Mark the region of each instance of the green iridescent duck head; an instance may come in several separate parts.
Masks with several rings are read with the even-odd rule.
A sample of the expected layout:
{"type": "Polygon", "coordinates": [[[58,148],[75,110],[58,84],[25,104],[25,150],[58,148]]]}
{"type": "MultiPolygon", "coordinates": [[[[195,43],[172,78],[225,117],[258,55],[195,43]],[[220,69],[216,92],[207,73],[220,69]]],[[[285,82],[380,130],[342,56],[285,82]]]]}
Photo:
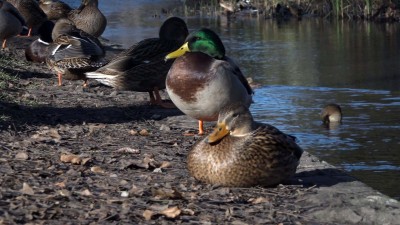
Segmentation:
{"type": "Polygon", "coordinates": [[[224,58],[225,54],[225,49],[223,44],[220,38],[215,32],[207,28],[203,28],[198,30],[191,33],[186,39],[184,44],[180,48],[173,52],[168,54],[165,58],[166,60],[175,58],[179,57],[183,55],[187,52],[201,52],[206,54],[213,58],[220,59],[224,58]]]}

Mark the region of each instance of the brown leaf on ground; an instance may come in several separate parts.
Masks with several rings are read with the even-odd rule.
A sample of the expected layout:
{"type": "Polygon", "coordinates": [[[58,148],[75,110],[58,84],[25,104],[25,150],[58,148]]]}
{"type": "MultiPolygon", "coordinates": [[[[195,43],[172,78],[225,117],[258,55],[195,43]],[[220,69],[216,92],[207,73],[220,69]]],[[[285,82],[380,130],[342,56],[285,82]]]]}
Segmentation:
{"type": "Polygon", "coordinates": [[[259,197],[255,198],[251,198],[247,201],[253,204],[257,204],[269,202],[269,199],[262,197],[259,197]]]}
{"type": "Polygon", "coordinates": [[[20,160],[25,160],[29,159],[29,157],[27,153],[25,152],[19,152],[15,155],[15,159],[20,160]]]}
{"type": "Polygon", "coordinates": [[[86,189],[80,192],[80,194],[84,196],[90,196],[93,194],[89,191],[91,190],[86,189]]]}
{"type": "Polygon", "coordinates": [[[143,216],[147,222],[148,221],[151,220],[151,219],[154,214],[154,212],[150,210],[146,210],[143,212],[143,216]]]}
{"type": "Polygon", "coordinates": [[[23,185],[22,189],[20,190],[23,194],[30,195],[34,195],[34,191],[33,190],[28,184],[24,182],[23,185]]]}
{"type": "Polygon", "coordinates": [[[141,151],[138,149],[136,149],[128,147],[123,147],[115,151],[118,153],[129,153],[136,154],[140,154],[141,151]]]}
{"type": "Polygon", "coordinates": [[[90,168],[91,171],[95,173],[104,173],[104,171],[101,167],[97,166],[94,166],[90,168]]]}
{"type": "Polygon", "coordinates": [[[168,208],[160,212],[160,214],[164,215],[169,218],[175,218],[179,216],[181,214],[181,210],[176,206],[173,206],[175,207],[168,208]]]}
{"type": "Polygon", "coordinates": [[[178,191],[174,189],[160,188],[157,189],[153,188],[150,190],[152,191],[152,195],[157,199],[184,199],[183,194],[178,191]]]}
{"type": "Polygon", "coordinates": [[[139,134],[142,136],[149,136],[150,135],[148,131],[145,129],[141,129],[143,130],[139,131],[139,134]]]}
{"type": "Polygon", "coordinates": [[[79,157],[79,156],[72,154],[62,154],[60,158],[61,161],[65,163],[80,164],[82,163],[82,158],[79,157]]]}

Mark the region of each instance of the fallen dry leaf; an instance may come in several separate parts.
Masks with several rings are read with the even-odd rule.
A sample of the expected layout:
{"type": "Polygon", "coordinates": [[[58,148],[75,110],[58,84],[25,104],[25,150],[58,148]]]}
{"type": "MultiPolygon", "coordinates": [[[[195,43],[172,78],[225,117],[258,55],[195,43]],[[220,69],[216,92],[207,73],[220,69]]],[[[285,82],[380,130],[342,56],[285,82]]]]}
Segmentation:
{"type": "Polygon", "coordinates": [[[140,154],[141,151],[139,149],[135,149],[128,147],[124,147],[119,149],[115,152],[122,153],[129,153],[136,154],[140,154]]]}
{"type": "Polygon", "coordinates": [[[134,135],[138,135],[138,132],[135,130],[131,130],[130,129],[129,134],[134,135]]]}
{"type": "Polygon", "coordinates": [[[152,195],[157,199],[183,199],[183,195],[178,191],[174,189],[161,188],[157,189],[153,188],[150,190],[152,191],[152,195]]]}
{"type": "Polygon", "coordinates": [[[132,187],[129,191],[130,194],[137,196],[142,196],[144,192],[144,189],[142,188],[137,187],[136,185],[132,185],[132,187]]]}
{"type": "Polygon", "coordinates": [[[167,161],[164,161],[160,163],[162,164],[158,167],[161,168],[167,168],[171,166],[171,163],[167,161]]]}
{"type": "Polygon", "coordinates": [[[193,210],[189,209],[183,209],[182,212],[182,214],[189,215],[193,216],[195,213],[193,210]]]}
{"type": "Polygon", "coordinates": [[[258,204],[268,202],[270,201],[266,198],[262,197],[257,197],[259,198],[252,198],[247,201],[250,202],[253,204],[258,204]]]}
{"type": "Polygon", "coordinates": [[[144,219],[148,221],[152,219],[151,218],[154,214],[154,212],[150,210],[145,210],[143,213],[143,217],[146,218],[144,219]]]}
{"type": "Polygon", "coordinates": [[[176,206],[174,207],[168,208],[160,212],[160,214],[164,215],[169,218],[175,218],[181,214],[181,210],[176,206]]]}
{"type": "Polygon", "coordinates": [[[84,196],[90,196],[93,194],[87,189],[84,190],[79,193],[84,196]]]}
{"type": "Polygon", "coordinates": [[[145,129],[141,129],[143,130],[139,131],[139,134],[142,136],[149,136],[149,132],[145,129]]]}
{"type": "Polygon", "coordinates": [[[91,171],[95,173],[104,173],[104,171],[101,167],[97,166],[93,166],[92,168],[91,166],[91,171]]]}
{"type": "Polygon", "coordinates": [[[54,185],[60,188],[65,188],[66,186],[65,182],[57,182],[59,183],[55,183],[54,185]]]}
{"type": "Polygon", "coordinates": [[[21,190],[22,193],[28,195],[34,195],[34,191],[33,190],[28,184],[24,182],[23,185],[22,189],[21,190]]]}
{"type": "Polygon", "coordinates": [[[77,164],[81,164],[82,160],[79,156],[72,154],[62,154],[60,158],[61,161],[67,163],[77,164]]]}
{"type": "Polygon", "coordinates": [[[27,153],[25,152],[20,152],[15,155],[15,159],[20,160],[25,160],[29,159],[29,157],[27,153]]]}
{"type": "Polygon", "coordinates": [[[66,190],[67,189],[63,189],[59,191],[59,193],[61,196],[68,197],[71,195],[70,191],[66,190]]]}

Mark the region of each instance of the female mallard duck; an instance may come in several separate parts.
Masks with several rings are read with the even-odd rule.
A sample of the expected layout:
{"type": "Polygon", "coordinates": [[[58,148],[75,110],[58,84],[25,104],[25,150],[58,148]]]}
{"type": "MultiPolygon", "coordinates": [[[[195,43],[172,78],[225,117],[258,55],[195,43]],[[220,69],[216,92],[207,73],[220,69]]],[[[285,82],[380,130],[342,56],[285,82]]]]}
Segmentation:
{"type": "Polygon", "coordinates": [[[340,123],[342,120],[342,113],[341,108],[339,105],[332,103],[330,103],[323,108],[321,113],[320,115],[322,120],[324,124],[335,123],[340,123]]]}
{"type": "Polygon", "coordinates": [[[52,31],[55,23],[49,20],[45,22],[44,22],[38,30],[39,36],[39,38],[31,43],[25,50],[25,56],[28,61],[36,62],[41,63],[46,62],[46,59],[48,55],[48,51],[49,45],[53,42],[52,37],[52,31]]]}
{"type": "Polygon", "coordinates": [[[73,22],[74,22],[76,27],[98,38],[104,31],[106,27],[107,23],[107,19],[98,8],[98,0],[83,0],[79,8],[75,10],[73,10],[68,14],[68,18],[73,22]]]}
{"type": "Polygon", "coordinates": [[[40,8],[42,9],[47,16],[49,20],[57,20],[61,18],[64,18],[68,16],[68,14],[72,9],[69,5],[61,1],[55,0],[40,0],[39,3],[40,8]]]}
{"type": "Polygon", "coordinates": [[[8,38],[18,35],[22,30],[22,26],[26,23],[25,22],[23,18],[15,7],[11,4],[3,0],[0,0],[0,41],[2,41],[2,48],[3,50],[6,46],[6,42],[8,38]]]}
{"type": "Polygon", "coordinates": [[[252,115],[247,107],[239,104],[234,104],[224,108],[220,112],[217,125],[214,131],[204,139],[196,143],[188,154],[187,162],[188,170],[193,177],[199,180],[207,183],[225,186],[242,187],[248,187],[257,185],[266,186],[276,185],[294,174],[299,163],[303,150],[296,144],[295,137],[285,134],[273,126],[253,121],[252,115]]]}
{"type": "Polygon", "coordinates": [[[187,38],[182,46],[177,50],[167,55],[165,59],[177,58],[171,67],[166,79],[166,88],[169,95],[174,104],[183,112],[199,121],[199,134],[204,134],[203,121],[213,121],[217,120],[219,111],[225,106],[236,103],[243,103],[248,108],[252,102],[252,97],[253,91],[237,65],[229,58],[225,54],[225,48],[217,34],[210,29],[202,28],[202,29],[192,32],[187,38]]]}
{"type": "Polygon", "coordinates": [[[64,18],[57,21],[53,30],[52,35],[53,42],[49,48],[49,55],[46,61],[49,67],[58,73],[58,84],[62,86],[62,75],[67,74],[74,74],[74,76],[71,75],[70,79],[81,79],[85,80],[85,86],[86,84],[86,79],[84,72],[92,71],[104,65],[103,58],[105,54],[103,47],[96,38],[76,28],[73,22],[65,18],[64,18]]]}
{"type": "Polygon", "coordinates": [[[172,64],[172,61],[164,62],[165,55],[181,46],[188,34],[188,30],[186,24],[182,19],[175,17],[171,17],[164,22],[159,31],[159,38],[152,38],[146,39],[135,44],[115,57],[106,65],[93,72],[86,73],[87,78],[95,79],[104,84],[122,90],[126,90],[142,92],[149,92],[152,104],[157,104],[163,106],[168,106],[163,104],[160,96],[158,90],[165,89],[165,82],[166,76],[172,64]],[[154,100],[153,90],[156,96],[154,100]]]}
{"type": "Polygon", "coordinates": [[[34,28],[38,27],[47,20],[47,16],[39,6],[38,2],[35,0],[6,0],[15,6],[21,14],[25,21],[29,29],[28,34],[27,36],[31,36],[32,30],[34,28]]]}

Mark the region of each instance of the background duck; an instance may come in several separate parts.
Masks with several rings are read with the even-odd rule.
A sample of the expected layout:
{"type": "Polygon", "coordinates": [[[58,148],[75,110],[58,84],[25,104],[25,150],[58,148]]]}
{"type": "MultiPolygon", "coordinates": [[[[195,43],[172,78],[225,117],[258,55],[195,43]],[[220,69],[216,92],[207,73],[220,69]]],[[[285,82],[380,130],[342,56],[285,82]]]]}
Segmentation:
{"type": "Polygon", "coordinates": [[[107,23],[107,19],[98,8],[98,0],[82,0],[81,4],[79,8],[71,11],[68,15],[68,19],[70,19],[74,23],[77,28],[82,30],[98,38],[104,31],[106,27],[107,23]]]}
{"type": "Polygon", "coordinates": [[[283,181],[294,174],[299,163],[303,150],[297,145],[293,136],[287,135],[271,125],[259,123],[254,121],[250,112],[246,106],[238,104],[234,104],[224,108],[220,112],[217,125],[214,131],[204,139],[195,144],[188,155],[187,162],[187,166],[190,173],[194,178],[207,183],[225,186],[244,187],[248,187],[257,185],[268,186],[275,185],[283,181]]]}
{"type": "Polygon", "coordinates": [[[61,1],[55,0],[40,0],[39,3],[40,8],[43,10],[49,20],[58,20],[58,19],[67,17],[69,12],[73,10],[72,9],[69,5],[61,1]]]}
{"type": "Polygon", "coordinates": [[[53,42],[49,48],[49,55],[46,61],[49,67],[57,72],[58,76],[58,84],[62,86],[62,74],[72,74],[75,76],[69,76],[70,79],[81,79],[85,80],[85,87],[86,85],[86,79],[84,72],[92,71],[104,65],[104,61],[102,61],[105,54],[103,47],[97,39],[91,35],[83,31],[76,28],[73,22],[65,18],[64,18],[57,21],[53,30],[52,35],[53,42]]]}
{"type": "Polygon", "coordinates": [[[6,46],[6,42],[8,38],[18,35],[22,30],[23,26],[25,22],[22,16],[16,8],[11,4],[3,0],[0,0],[0,41],[2,41],[2,48],[3,50],[6,46]]]}
{"type": "Polygon", "coordinates": [[[320,116],[322,120],[323,124],[324,127],[328,129],[333,129],[331,130],[337,129],[340,125],[342,121],[342,112],[341,108],[338,104],[332,103],[328,104],[322,109],[320,116]]]}
{"type": "Polygon", "coordinates": [[[28,61],[36,62],[38,63],[42,63],[46,62],[46,59],[49,53],[48,52],[49,45],[53,42],[52,37],[52,31],[54,27],[54,22],[53,22],[49,20],[45,22],[44,22],[38,30],[39,36],[39,38],[32,42],[25,50],[25,56],[28,61]]]}
{"type": "Polygon", "coordinates": [[[126,90],[142,92],[149,92],[152,105],[156,104],[167,107],[162,101],[158,90],[165,89],[165,82],[166,76],[173,62],[173,61],[164,62],[164,57],[170,52],[182,45],[185,39],[188,34],[188,30],[186,24],[182,19],[175,17],[171,17],[164,22],[160,28],[159,33],[159,38],[149,38],[135,44],[115,57],[106,65],[93,72],[86,73],[88,78],[95,79],[104,84],[122,90],[126,90]],[[156,98],[154,98],[153,93],[154,91],[156,98]]]}
{"type": "Polygon", "coordinates": [[[333,122],[340,123],[341,123],[342,119],[342,112],[341,108],[338,104],[332,103],[328,104],[322,109],[320,116],[324,124],[328,124],[333,122]]]}
{"type": "Polygon", "coordinates": [[[38,2],[35,0],[6,0],[16,7],[21,14],[25,21],[29,29],[27,36],[31,36],[32,32],[32,29],[40,27],[40,25],[46,21],[47,21],[47,16],[39,6],[38,2]]]}
{"type": "Polygon", "coordinates": [[[236,103],[243,103],[248,108],[252,102],[252,97],[253,91],[237,65],[229,58],[225,54],[225,49],[222,42],[216,33],[211,30],[203,27],[202,29],[192,32],[187,38],[182,46],[177,50],[167,55],[165,59],[177,58],[168,73],[166,80],[166,88],[169,95],[174,104],[183,112],[199,121],[199,134],[204,134],[203,121],[213,121],[217,120],[219,111],[225,106],[236,103]]]}

